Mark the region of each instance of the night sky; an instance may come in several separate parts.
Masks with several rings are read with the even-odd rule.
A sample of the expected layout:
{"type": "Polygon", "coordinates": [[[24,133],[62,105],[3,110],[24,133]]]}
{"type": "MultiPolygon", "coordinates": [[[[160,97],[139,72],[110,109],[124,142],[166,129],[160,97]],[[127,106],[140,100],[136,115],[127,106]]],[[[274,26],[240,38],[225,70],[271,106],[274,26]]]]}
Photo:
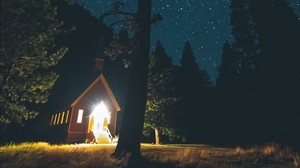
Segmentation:
{"type": "MultiPolygon", "coordinates": [[[[172,57],[174,64],[178,64],[181,56],[184,43],[189,40],[192,45],[193,50],[200,68],[207,70],[213,82],[214,82],[217,77],[217,66],[219,65],[222,52],[223,44],[226,40],[232,41],[233,39],[230,34],[231,32],[231,28],[229,22],[230,8],[230,0],[153,0],[153,13],[161,13],[164,19],[163,21],[153,25],[152,27],[151,44],[153,49],[157,40],[160,40],[165,48],[168,55],[172,57]]],[[[90,11],[93,15],[98,16],[111,8],[112,4],[116,0],[87,0],[84,7],[90,11]]],[[[127,10],[132,12],[136,11],[137,0],[120,0],[118,1],[128,4],[127,10]]],[[[289,0],[290,4],[298,15],[300,20],[300,0],[289,0]]],[[[110,18],[113,20],[116,18],[110,18]]]]}

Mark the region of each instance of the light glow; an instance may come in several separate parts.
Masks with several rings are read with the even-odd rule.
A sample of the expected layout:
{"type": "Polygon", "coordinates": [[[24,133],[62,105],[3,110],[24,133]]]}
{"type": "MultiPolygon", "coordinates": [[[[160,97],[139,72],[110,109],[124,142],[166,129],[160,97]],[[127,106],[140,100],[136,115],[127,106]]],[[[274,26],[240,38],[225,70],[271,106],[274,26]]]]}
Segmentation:
{"type": "Polygon", "coordinates": [[[92,124],[91,132],[92,131],[94,136],[97,143],[99,143],[100,139],[100,137],[105,137],[105,138],[109,137],[108,132],[108,125],[110,121],[110,116],[108,110],[103,101],[101,101],[95,108],[91,114],[91,116],[90,116],[93,122],[91,122],[92,124]]]}
{"type": "Polygon", "coordinates": [[[69,111],[68,109],[66,116],[65,123],[69,122],[68,121],[69,111]]]}
{"type": "Polygon", "coordinates": [[[61,113],[58,114],[57,123],[55,124],[59,124],[61,113]]]}
{"type": "Polygon", "coordinates": [[[83,110],[81,109],[79,109],[78,114],[77,123],[82,123],[83,110]]]}
{"type": "Polygon", "coordinates": [[[53,125],[56,125],[57,115],[56,113],[55,116],[54,120],[53,125]]]}
{"type": "Polygon", "coordinates": [[[63,124],[63,121],[65,112],[62,112],[61,121],[60,125],[61,124],[63,124]]]}
{"type": "Polygon", "coordinates": [[[52,125],[53,124],[54,116],[53,114],[51,118],[50,125],[52,125]]]}

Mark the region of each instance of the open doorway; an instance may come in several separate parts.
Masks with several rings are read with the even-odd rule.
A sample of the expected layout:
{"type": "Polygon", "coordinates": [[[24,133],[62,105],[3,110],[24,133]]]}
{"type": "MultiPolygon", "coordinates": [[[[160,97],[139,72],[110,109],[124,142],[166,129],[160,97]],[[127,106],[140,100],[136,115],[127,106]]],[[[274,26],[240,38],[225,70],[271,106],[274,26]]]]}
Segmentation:
{"type": "Polygon", "coordinates": [[[102,100],[94,109],[90,116],[89,125],[89,131],[91,131],[93,133],[95,142],[98,143],[111,143],[112,141],[112,136],[109,130],[108,126],[110,123],[110,114],[104,102],[102,100]]]}

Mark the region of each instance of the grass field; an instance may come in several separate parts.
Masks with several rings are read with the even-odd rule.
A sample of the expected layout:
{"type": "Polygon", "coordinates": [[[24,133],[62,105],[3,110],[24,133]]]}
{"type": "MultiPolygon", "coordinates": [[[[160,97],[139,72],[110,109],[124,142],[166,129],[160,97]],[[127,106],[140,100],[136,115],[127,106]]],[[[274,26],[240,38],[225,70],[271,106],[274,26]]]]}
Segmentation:
{"type": "MultiPolygon", "coordinates": [[[[169,168],[178,167],[183,168],[187,167],[208,168],[213,168],[217,167],[224,168],[245,168],[262,167],[279,168],[299,167],[300,161],[299,154],[295,153],[290,149],[276,144],[270,144],[262,146],[255,146],[247,148],[234,147],[234,148],[217,147],[206,145],[184,145],[180,144],[176,145],[161,145],[157,146],[149,144],[142,144],[141,150],[145,161],[143,167],[155,168],[158,167],[165,167],[169,168]]],[[[109,156],[115,150],[115,145],[80,144],[66,145],[52,145],[42,142],[36,143],[26,143],[1,146],[0,156],[1,168],[11,167],[16,168],[26,167],[31,168],[39,167],[52,168],[60,167],[69,168],[80,168],[90,167],[105,168],[113,168],[126,167],[127,159],[118,160],[109,156]]]]}

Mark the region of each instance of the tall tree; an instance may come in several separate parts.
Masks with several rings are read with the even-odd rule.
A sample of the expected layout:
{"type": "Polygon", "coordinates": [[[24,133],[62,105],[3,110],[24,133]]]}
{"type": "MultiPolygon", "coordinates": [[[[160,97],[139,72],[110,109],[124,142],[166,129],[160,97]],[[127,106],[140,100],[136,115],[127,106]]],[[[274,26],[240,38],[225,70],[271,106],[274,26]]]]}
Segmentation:
{"type": "Polygon", "coordinates": [[[157,41],[155,49],[153,53],[152,52],[151,62],[150,60],[151,73],[156,74],[163,71],[163,69],[168,69],[172,68],[172,62],[171,58],[167,55],[163,46],[160,41],[157,41]]]}
{"type": "Polygon", "coordinates": [[[119,157],[123,157],[130,156],[131,159],[134,160],[141,157],[140,148],[140,144],[142,133],[144,120],[144,116],[146,104],[147,82],[148,68],[150,45],[150,38],[151,16],[152,7],[151,6],[151,0],[138,0],[138,8],[137,12],[135,16],[135,20],[138,27],[134,35],[135,41],[134,45],[136,48],[132,56],[131,73],[129,78],[128,91],[123,118],[118,144],[112,156],[119,157]]]}
{"type": "Polygon", "coordinates": [[[268,0],[263,2],[255,0],[252,0],[251,7],[252,14],[255,21],[257,25],[257,30],[263,54],[262,61],[261,71],[265,77],[264,80],[272,83],[273,84],[270,88],[287,91],[297,85],[297,81],[299,78],[299,73],[296,73],[300,70],[298,61],[299,57],[300,49],[297,44],[299,44],[300,40],[300,22],[297,16],[289,6],[285,0],[268,0]]]}
{"type": "Polygon", "coordinates": [[[227,91],[231,92],[232,90],[238,86],[239,68],[239,61],[238,57],[234,54],[233,53],[232,45],[227,41],[224,43],[223,50],[223,51],[221,59],[221,63],[218,69],[219,73],[219,74],[218,78],[216,82],[216,87],[218,90],[219,91],[227,91]]]}
{"type": "Polygon", "coordinates": [[[286,136],[286,142],[297,144],[299,144],[295,141],[299,141],[299,136],[294,135],[295,128],[299,127],[299,123],[294,119],[299,118],[299,105],[300,99],[298,95],[300,94],[300,72],[299,60],[300,50],[299,46],[300,42],[300,22],[297,16],[289,6],[287,1],[283,0],[269,0],[263,1],[255,0],[251,0],[250,9],[256,24],[262,56],[261,61],[261,65],[259,69],[261,85],[260,89],[261,93],[260,99],[264,102],[263,106],[265,119],[272,118],[269,122],[273,127],[269,128],[266,132],[272,131],[272,129],[277,130],[277,135],[272,135],[277,139],[282,139],[286,136]],[[283,122],[287,124],[284,125],[278,125],[283,122]]]}
{"type": "MultiPolygon", "coordinates": [[[[227,105],[226,110],[232,114],[227,114],[228,118],[234,120],[235,124],[229,130],[235,130],[234,134],[239,133],[239,139],[244,132],[245,139],[251,139],[248,137],[260,137],[260,140],[270,138],[267,140],[274,140],[274,134],[266,136],[266,132],[270,132],[276,130],[287,130],[287,126],[276,126],[286,116],[297,116],[296,112],[299,108],[296,102],[300,100],[296,98],[292,98],[295,91],[299,93],[299,74],[295,73],[300,70],[297,61],[300,49],[295,44],[299,43],[300,31],[299,22],[296,16],[288,6],[287,2],[283,0],[269,0],[265,1],[253,0],[231,0],[231,7],[232,11],[231,16],[232,33],[236,40],[230,46],[227,42],[224,46],[221,68],[217,86],[226,87],[222,89],[228,91],[223,96],[223,105],[227,105]],[[231,80],[236,87],[236,89],[229,85],[227,87],[224,83],[231,80]],[[235,70],[231,74],[227,73],[232,64],[235,70]],[[282,115],[283,111],[287,111],[290,115],[282,115]],[[229,58],[233,58],[235,63],[231,64],[229,58]],[[254,127],[251,121],[256,120],[254,127]],[[240,128],[236,127],[237,123],[240,128]],[[226,56],[229,60],[225,60],[226,56]]],[[[295,127],[295,122],[288,122],[294,124],[289,130],[295,127]]],[[[293,135],[292,131],[283,131],[288,132],[293,135]]]]}
{"type": "Polygon", "coordinates": [[[27,108],[27,105],[31,103],[44,103],[47,101],[49,94],[49,88],[50,90],[59,76],[48,69],[57,64],[59,60],[63,57],[67,50],[66,48],[56,48],[54,44],[54,39],[61,27],[62,23],[55,19],[56,13],[56,9],[50,4],[50,0],[33,0],[29,1],[9,0],[5,0],[1,2],[1,52],[0,99],[1,112],[0,119],[1,124],[15,123],[19,123],[29,119],[35,118],[38,113],[27,108]]]}
{"type": "Polygon", "coordinates": [[[223,50],[222,60],[221,65],[219,70],[220,74],[217,85],[219,87],[228,87],[222,90],[229,90],[236,89],[242,87],[254,87],[250,85],[252,85],[255,80],[254,79],[260,59],[260,53],[261,51],[259,45],[258,36],[256,30],[256,25],[251,14],[250,8],[250,4],[249,0],[231,0],[231,9],[232,11],[230,19],[232,28],[232,34],[235,40],[232,44],[225,42],[223,50]]]}
{"type": "Polygon", "coordinates": [[[197,63],[190,43],[188,42],[186,42],[183,49],[183,53],[180,61],[181,65],[179,72],[180,71],[181,71],[187,75],[187,78],[192,76],[195,75],[194,78],[196,79],[196,83],[200,85],[197,86],[200,88],[207,88],[212,86],[210,85],[212,85],[209,77],[207,73],[204,69],[200,68],[199,67],[198,63],[197,63]],[[197,83],[198,82],[200,83],[197,83]]]}
{"type": "Polygon", "coordinates": [[[261,51],[259,44],[258,36],[256,29],[256,25],[250,11],[250,0],[231,0],[231,7],[232,11],[230,19],[232,28],[232,34],[235,38],[235,42],[232,45],[233,53],[238,60],[238,69],[239,73],[237,81],[241,87],[251,88],[253,84],[256,75],[257,67],[260,61],[261,57],[260,53],[261,51]]]}
{"type": "Polygon", "coordinates": [[[179,99],[180,97],[179,107],[181,111],[178,116],[181,120],[182,127],[185,128],[184,135],[196,140],[201,135],[199,132],[199,124],[201,123],[199,120],[204,113],[207,112],[207,108],[205,106],[208,104],[204,101],[208,100],[209,91],[211,87],[210,79],[206,71],[199,68],[198,64],[195,57],[190,43],[186,42],[183,49],[183,53],[180,61],[182,65],[178,69],[176,73],[176,88],[179,99]],[[203,113],[199,113],[200,110],[203,113]]]}
{"type": "Polygon", "coordinates": [[[174,124],[172,122],[172,112],[174,112],[174,104],[176,100],[174,93],[174,76],[171,58],[166,54],[165,50],[159,40],[156,44],[156,48],[150,57],[149,65],[148,82],[147,100],[145,116],[144,130],[144,134],[148,135],[152,134],[154,129],[155,137],[155,144],[160,144],[160,137],[162,134],[171,137],[175,136],[174,124]]]}
{"type": "Polygon", "coordinates": [[[288,71],[292,72],[296,68],[300,69],[297,65],[298,54],[300,51],[299,47],[297,45],[299,41],[300,31],[299,29],[300,23],[297,16],[289,6],[287,1],[283,0],[269,0],[262,2],[256,0],[252,0],[251,7],[252,14],[255,21],[257,25],[257,30],[262,49],[263,56],[262,63],[264,67],[269,69],[270,73],[277,72],[276,76],[277,75],[283,75],[288,71]],[[282,71],[281,68],[287,69],[282,71]],[[283,55],[285,55],[285,59],[283,59],[283,55]]]}
{"type": "Polygon", "coordinates": [[[259,76],[258,70],[262,67],[261,60],[263,56],[261,52],[260,39],[257,30],[257,23],[253,16],[251,8],[251,0],[231,0],[231,13],[230,18],[232,29],[232,34],[235,39],[235,41],[230,44],[226,42],[223,49],[222,62],[219,70],[220,72],[217,82],[217,87],[220,94],[218,98],[222,108],[226,110],[226,114],[219,114],[231,123],[227,125],[226,132],[231,132],[234,136],[239,132],[239,137],[234,139],[238,141],[250,139],[249,137],[258,137],[258,135],[251,134],[250,132],[257,134],[260,130],[255,132],[252,130],[259,128],[264,121],[261,117],[262,113],[258,107],[260,103],[263,99],[258,98],[257,95],[263,92],[260,90],[262,82],[259,76]],[[254,127],[250,121],[256,120],[258,124],[257,123],[254,127]],[[239,124],[239,128],[235,126],[239,124]]]}

